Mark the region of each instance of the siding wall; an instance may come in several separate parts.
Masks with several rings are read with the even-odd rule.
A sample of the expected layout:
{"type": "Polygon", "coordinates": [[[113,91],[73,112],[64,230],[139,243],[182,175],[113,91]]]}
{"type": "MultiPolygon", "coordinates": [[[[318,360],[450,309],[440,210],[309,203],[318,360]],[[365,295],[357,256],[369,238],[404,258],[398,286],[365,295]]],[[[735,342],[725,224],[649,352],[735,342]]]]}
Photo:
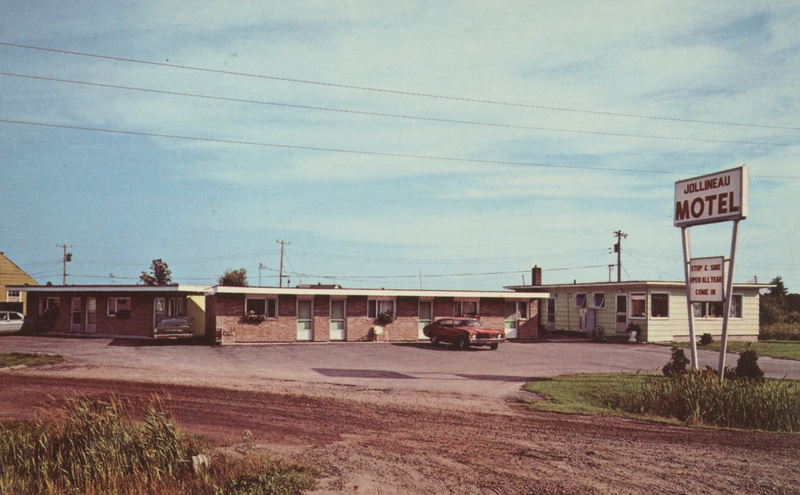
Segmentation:
{"type": "MultiPolygon", "coordinates": [[[[586,310],[595,309],[597,317],[597,324],[602,326],[607,335],[615,333],[616,323],[616,294],[628,294],[628,323],[635,323],[641,327],[647,341],[652,342],[688,340],[688,317],[684,289],[679,287],[641,286],[604,287],[596,290],[589,288],[549,288],[551,296],[555,296],[556,313],[555,324],[550,324],[551,329],[585,332],[589,330],[581,327],[581,308],[575,306],[576,294],[583,293],[587,294],[587,305],[586,310]],[[669,294],[669,318],[652,318],[652,294],[669,294]],[[630,318],[631,301],[629,296],[634,293],[646,293],[646,318],[630,318]],[[605,308],[591,308],[592,296],[596,292],[606,292],[605,308]]],[[[739,340],[757,340],[758,333],[759,297],[757,289],[735,289],[733,294],[742,295],[742,318],[730,318],[728,333],[729,338],[739,340]]],[[[721,336],[722,318],[695,318],[695,332],[698,337],[705,332],[717,337],[721,336]]],[[[547,302],[543,300],[541,304],[543,312],[543,322],[547,322],[546,315],[547,302]]]]}

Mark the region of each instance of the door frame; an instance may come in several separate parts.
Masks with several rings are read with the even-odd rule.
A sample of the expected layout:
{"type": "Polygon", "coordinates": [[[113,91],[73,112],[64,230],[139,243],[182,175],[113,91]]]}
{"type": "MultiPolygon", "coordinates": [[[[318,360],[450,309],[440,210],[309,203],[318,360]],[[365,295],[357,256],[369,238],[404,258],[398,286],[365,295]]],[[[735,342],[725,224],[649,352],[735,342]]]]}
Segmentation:
{"type": "MultiPolygon", "coordinates": [[[[345,298],[331,298],[329,302],[329,340],[334,341],[347,341],[347,302],[345,298]],[[341,338],[332,339],[330,331],[332,331],[331,324],[334,321],[332,317],[332,304],[342,302],[342,320],[343,325],[341,338]]],[[[312,341],[313,339],[313,303],[312,305],[312,341]]]]}
{"type": "Polygon", "coordinates": [[[314,341],[314,301],[313,297],[306,298],[302,298],[298,297],[296,304],[296,328],[295,339],[298,341],[314,341]],[[301,302],[308,302],[310,307],[309,316],[309,320],[301,320],[304,321],[310,321],[309,338],[303,339],[298,338],[300,329],[299,328],[299,324],[301,321],[300,316],[300,312],[299,307],[301,302]]]}
{"type": "Polygon", "coordinates": [[[97,296],[87,296],[84,304],[85,326],[85,333],[97,333],[97,296]],[[89,305],[90,300],[94,302],[94,311],[92,312],[89,311],[90,303],[89,305]],[[94,323],[90,323],[89,315],[94,313],[94,323]]]}
{"type": "Polygon", "coordinates": [[[618,333],[622,333],[626,332],[628,324],[628,320],[629,296],[627,293],[617,293],[615,300],[615,331],[618,333]],[[623,311],[620,311],[619,301],[621,297],[625,302],[623,311]],[[620,316],[624,316],[624,322],[620,322],[620,316]]]}
{"type": "Polygon", "coordinates": [[[420,309],[422,304],[430,304],[430,320],[423,320],[428,322],[432,324],[435,320],[433,312],[434,308],[433,299],[419,299],[418,302],[418,340],[429,340],[429,338],[423,333],[424,325],[422,325],[421,313],[420,309]]]}
{"type": "Polygon", "coordinates": [[[81,296],[72,296],[70,299],[70,315],[69,319],[70,329],[70,333],[80,333],[84,332],[84,308],[83,301],[81,296]],[[78,324],[75,323],[75,315],[78,315],[78,324]],[[75,302],[78,301],[78,310],[75,309],[75,302]]]}

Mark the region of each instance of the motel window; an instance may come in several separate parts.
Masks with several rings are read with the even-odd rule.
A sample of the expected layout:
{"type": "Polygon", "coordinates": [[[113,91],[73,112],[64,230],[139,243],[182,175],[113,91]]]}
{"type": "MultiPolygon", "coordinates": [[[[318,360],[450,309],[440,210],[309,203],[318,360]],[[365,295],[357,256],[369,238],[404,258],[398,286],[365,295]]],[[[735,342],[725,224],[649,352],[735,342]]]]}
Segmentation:
{"type": "MultiPolygon", "coordinates": [[[[697,302],[692,303],[693,311],[694,318],[722,318],[724,314],[723,311],[724,306],[722,302],[697,302]]],[[[734,294],[732,297],[731,310],[730,316],[733,318],[742,318],[742,312],[743,296],[734,294]]]]}
{"type": "Polygon", "coordinates": [[[652,294],[651,299],[651,317],[656,318],[669,318],[669,294],[652,294]]]}
{"type": "Polygon", "coordinates": [[[246,300],[245,311],[247,315],[265,316],[267,318],[277,318],[277,298],[249,297],[246,300]]]}
{"type": "Polygon", "coordinates": [[[555,323],[556,317],[555,313],[556,311],[556,299],[552,297],[548,299],[547,310],[547,323],[555,323]]]}
{"type": "Polygon", "coordinates": [[[7,299],[5,299],[9,302],[21,302],[20,290],[7,290],[7,299]]]}
{"type": "Polygon", "coordinates": [[[734,294],[732,298],[730,317],[735,318],[742,318],[742,312],[743,296],[734,294]]]}
{"type": "Polygon", "coordinates": [[[694,302],[692,304],[693,316],[696,318],[702,318],[706,316],[706,307],[705,303],[701,302],[694,302]]]}
{"type": "Polygon", "coordinates": [[[167,314],[172,317],[179,316],[186,316],[186,297],[172,297],[168,299],[167,314]]]}
{"type": "Polygon", "coordinates": [[[578,307],[586,307],[586,294],[578,293],[580,294],[576,294],[575,302],[575,306],[578,307]]]}
{"type": "Polygon", "coordinates": [[[40,315],[44,313],[52,308],[57,310],[59,307],[60,299],[57,297],[44,297],[39,300],[39,313],[40,315]]]}
{"type": "Polygon", "coordinates": [[[710,318],[723,318],[723,302],[707,302],[706,316],[710,318]]]}
{"type": "Polygon", "coordinates": [[[605,306],[605,293],[594,293],[593,296],[592,303],[592,307],[597,308],[604,308],[605,306]]]}
{"type": "Polygon", "coordinates": [[[638,294],[631,294],[630,299],[630,318],[646,318],[646,296],[643,292],[638,294]]]}
{"type": "Polygon", "coordinates": [[[394,299],[369,299],[367,307],[367,317],[373,319],[377,318],[379,314],[391,312],[392,316],[396,314],[395,309],[395,303],[394,299]]]}
{"type": "Polygon", "coordinates": [[[479,316],[479,300],[456,300],[454,304],[454,316],[459,317],[475,317],[479,316]]]}
{"type": "Polygon", "coordinates": [[[123,311],[127,311],[129,313],[131,310],[131,297],[108,297],[108,316],[115,316],[119,313],[123,311]]]}

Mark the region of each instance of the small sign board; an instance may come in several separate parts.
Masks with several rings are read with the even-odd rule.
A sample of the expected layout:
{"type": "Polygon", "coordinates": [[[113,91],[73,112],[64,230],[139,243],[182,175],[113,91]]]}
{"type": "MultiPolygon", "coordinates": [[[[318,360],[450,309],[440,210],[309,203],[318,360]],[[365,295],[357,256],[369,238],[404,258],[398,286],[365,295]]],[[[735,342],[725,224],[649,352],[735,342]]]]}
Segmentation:
{"type": "Polygon", "coordinates": [[[724,256],[715,257],[695,258],[691,259],[689,269],[689,293],[691,302],[722,302],[724,299],[724,292],[723,288],[724,278],[724,256]]]}
{"type": "Polygon", "coordinates": [[[740,220],[746,218],[748,209],[748,172],[746,166],[740,167],[675,182],[674,201],[674,227],[684,227],[733,220],[740,220]]]}

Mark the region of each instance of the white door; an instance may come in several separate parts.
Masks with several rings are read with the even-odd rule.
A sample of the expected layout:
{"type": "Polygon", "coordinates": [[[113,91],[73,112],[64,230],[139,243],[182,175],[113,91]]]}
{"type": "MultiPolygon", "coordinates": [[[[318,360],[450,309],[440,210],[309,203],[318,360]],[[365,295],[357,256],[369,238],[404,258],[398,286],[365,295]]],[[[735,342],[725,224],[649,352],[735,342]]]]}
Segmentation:
{"type": "Polygon", "coordinates": [[[299,341],[309,341],[313,340],[313,301],[310,299],[297,299],[297,334],[296,339],[299,341]]]}
{"type": "Polygon", "coordinates": [[[628,323],[627,316],[627,294],[618,294],[616,297],[616,331],[621,333],[626,331],[628,323]]]}
{"type": "Polygon", "coordinates": [[[419,300],[418,339],[423,340],[428,338],[423,332],[424,327],[432,323],[433,319],[433,309],[432,311],[433,301],[431,300],[419,300]]]}
{"type": "Polygon", "coordinates": [[[329,339],[333,341],[341,341],[346,340],[345,300],[331,300],[330,313],[329,339]]]}
{"type": "Polygon", "coordinates": [[[0,333],[12,333],[21,330],[24,322],[23,316],[21,314],[14,312],[0,312],[0,333]]]}
{"type": "Polygon", "coordinates": [[[518,337],[518,318],[519,316],[516,302],[505,302],[504,306],[505,310],[504,327],[506,338],[513,339],[518,337]]]}
{"type": "Polygon", "coordinates": [[[96,326],[96,297],[87,297],[86,302],[86,306],[85,310],[86,314],[86,332],[90,333],[94,333],[97,331],[96,326]]]}
{"type": "Polygon", "coordinates": [[[81,299],[78,295],[77,297],[71,297],[71,299],[70,332],[82,332],[82,327],[83,314],[81,304],[81,299]]]}

